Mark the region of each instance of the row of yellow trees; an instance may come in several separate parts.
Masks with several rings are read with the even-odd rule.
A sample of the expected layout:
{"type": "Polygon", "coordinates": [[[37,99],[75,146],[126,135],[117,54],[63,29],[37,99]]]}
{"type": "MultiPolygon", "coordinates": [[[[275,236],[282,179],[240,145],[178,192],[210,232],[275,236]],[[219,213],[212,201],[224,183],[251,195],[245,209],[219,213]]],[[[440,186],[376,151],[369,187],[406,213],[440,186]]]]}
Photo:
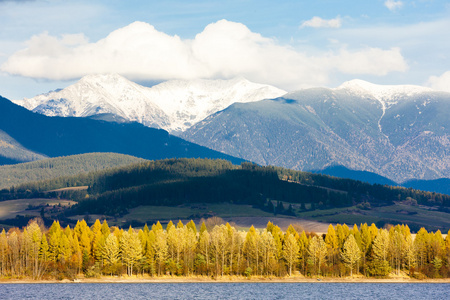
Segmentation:
{"type": "Polygon", "coordinates": [[[229,224],[208,226],[203,222],[198,232],[194,221],[184,224],[180,221],[176,226],[171,221],[164,230],[159,222],[150,228],[122,230],[117,227],[109,227],[105,220],[102,224],[98,219],[90,228],[84,220],[78,222],[74,228],[62,228],[57,221],[47,230],[34,219],[22,230],[14,228],[0,234],[0,275],[4,277],[31,277],[37,280],[44,277],[73,278],[82,273],[86,276],[98,276],[102,274],[119,275],[148,274],[152,276],[171,275],[198,275],[217,276],[230,275],[289,276],[297,271],[304,275],[341,276],[352,275],[356,272],[369,276],[385,276],[392,272],[404,271],[431,277],[447,277],[450,273],[450,236],[444,239],[440,231],[430,233],[422,228],[413,239],[408,226],[398,225],[389,229],[378,229],[374,224],[355,226],[351,229],[346,225],[329,226],[327,233],[320,236],[300,230],[296,231],[292,225],[284,232],[270,221],[264,230],[257,230],[252,226],[249,231],[239,231],[229,224]]]}

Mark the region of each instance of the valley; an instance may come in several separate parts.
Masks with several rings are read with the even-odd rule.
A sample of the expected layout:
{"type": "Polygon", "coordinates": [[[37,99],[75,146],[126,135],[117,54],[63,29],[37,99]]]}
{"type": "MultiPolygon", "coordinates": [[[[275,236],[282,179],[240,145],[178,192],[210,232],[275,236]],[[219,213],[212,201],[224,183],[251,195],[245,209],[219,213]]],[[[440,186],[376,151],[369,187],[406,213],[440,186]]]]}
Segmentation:
{"type": "MultiPolygon", "coordinates": [[[[18,165],[17,169],[26,168],[30,174],[40,174],[53,165],[58,176],[43,176],[41,181],[26,182],[0,190],[1,226],[24,226],[31,218],[40,217],[49,224],[56,218],[63,224],[74,224],[78,220],[106,219],[110,224],[122,227],[141,226],[159,221],[163,223],[180,219],[186,221],[193,220],[200,225],[201,220],[218,217],[241,228],[262,225],[276,221],[281,228],[285,224],[296,224],[308,231],[321,232],[330,223],[354,224],[373,223],[380,227],[399,224],[407,224],[414,233],[422,227],[432,230],[447,231],[450,226],[449,218],[450,196],[402,188],[368,184],[363,182],[274,167],[263,167],[248,163],[234,165],[224,160],[186,159],[174,159],[155,161],[135,161],[132,157],[120,155],[95,154],[53,159],[18,165]],[[81,168],[74,174],[69,165],[81,165],[83,161],[92,163],[113,160],[116,167],[86,171],[81,168]],[[58,166],[69,167],[58,170],[58,166]]],[[[0,172],[7,170],[12,166],[2,166],[0,172]]]]}
{"type": "MultiPolygon", "coordinates": [[[[445,230],[447,225],[450,164],[448,155],[450,128],[445,112],[450,110],[450,94],[415,86],[388,86],[376,85],[360,80],[349,81],[336,88],[311,88],[288,93],[270,86],[252,83],[242,78],[227,80],[177,80],[165,82],[149,88],[133,83],[118,74],[86,76],[72,86],[28,99],[12,101],[34,112],[31,112],[1,98],[0,156],[4,163],[33,162],[0,167],[0,186],[4,200],[25,196],[40,203],[42,195],[56,201],[52,196],[78,203],[60,215],[47,215],[65,219],[69,223],[79,218],[104,218],[116,225],[141,224],[158,220],[166,222],[171,219],[204,219],[217,216],[244,228],[251,222],[262,224],[274,219],[320,228],[320,223],[354,223],[373,222],[380,226],[406,222],[416,231],[422,227],[445,230]],[[134,168],[140,164],[149,164],[162,169],[149,177],[136,177],[134,168]],[[96,176],[121,176],[121,168],[129,168],[120,186],[108,186],[96,176]],[[194,160],[157,161],[163,159],[181,157],[231,160],[232,164],[227,162],[194,160]],[[414,199],[419,206],[403,205],[407,197],[414,199]],[[168,162],[183,171],[179,174],[166,167],[168,162]],[[431,193],[400,188],[403,184],[407,187],[418,187],[431,193]],[[302,172],[298,170],[334,176],[342,179],[302,172]],[[194,173],[188,168],[191,163],[198,169],[194,173]],[[265,182],[276,189],[263,187],[265,182]],[[13,185],[15,189],[14,196],[9,190],[13,185]]],[[[22,210],[17,214],[23,217],[37,215],[31,210],[22,210]]],[[[14,211],[5,208],[7,217],[13,217],[14,211]]]]}

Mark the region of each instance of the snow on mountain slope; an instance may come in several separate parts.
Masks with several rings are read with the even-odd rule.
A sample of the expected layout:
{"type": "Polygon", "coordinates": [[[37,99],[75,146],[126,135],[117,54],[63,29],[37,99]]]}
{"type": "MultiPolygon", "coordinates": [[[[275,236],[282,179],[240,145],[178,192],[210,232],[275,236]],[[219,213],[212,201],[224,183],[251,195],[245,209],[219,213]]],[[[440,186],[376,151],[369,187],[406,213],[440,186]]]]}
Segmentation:
{"type": "Polygon", "coordinates": [[[165,82],[150,88],[142,86],[132,82],[117,74],[109,74],[105,75],[89,75],[84,77],[76,83],[62,90],[40,95],[33,98],[12,101],[30,110],[50,116],[68,116],[83,117],[106,113],[115,114],[130,121],[136,121],[150,127],[162,128],[172,132],[178,132],[183,131],[211,114],[223,109],[236,102],[249,102],[278,97],[287,92],[271,86],[253,83],[243,78],[238,78],[230,80],[174,80],[165,82]]]}
{"type": "Polygon", "coordinates": [[[360,96],[366,95],[370,95],[381,102],[381,103],[387,107],[389,107],[397,103],[401,98],[410,97],[421,93],[434,91],[432,89],[420,86],[410,85],[379,85],[367,82],[359,79],[349,81],[345,82],[334,90],[346,90],[360,96]]]}
{"type": "Polygon", "coordinates": [[[345,82],[340,86],[334,90],[340,91],[344,90],[354,95],[362,97],[367,96],[371,96],[380,102],[382,107],[382,114],[378,121],[378,127],[380,132],[388,139],[390,138],[383,132],[383,129],[381,123],[388,109],[396,104],[400,101],[409,99],[413,96],[433,91],[432,89],[420,86],[410,85],[379,85],[357,79],[345,82]]]}

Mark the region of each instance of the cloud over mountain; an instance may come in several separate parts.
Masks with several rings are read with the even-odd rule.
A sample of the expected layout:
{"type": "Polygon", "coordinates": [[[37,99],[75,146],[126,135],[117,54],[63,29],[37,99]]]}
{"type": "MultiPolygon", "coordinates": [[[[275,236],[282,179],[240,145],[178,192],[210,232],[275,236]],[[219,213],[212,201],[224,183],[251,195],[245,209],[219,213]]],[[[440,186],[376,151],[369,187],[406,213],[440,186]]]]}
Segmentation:
{"type": "Polygon", "coordinates": [[[54,80],[77,79],[87,74],[110,73],[119,73],[133,80],[158,80],[208,78],[212,79],[244,76],[250,80],[274,85],[286,89],[293,89],[326,84],[331,73],[382,75],[392,72],[404,72],[409,68],[399,48],[384,49],[367,47],[360,49],[349,49],[343,48],[309,54],[305,51],[281,44],[275,39],[266,37],[252,31],[243,24],[222,20],[209,25],[193,39],[183,39],[176,35],[172,36],[158,30],[148,23],[136,22],[112,32],[107,37],[91,43],[84,34],[53,36],[45,32],[28,39],[26,48],[16,52],[1,66],[0,70],[11,74],[34,78],[41,78],[54,80]]]}
{"type": "Polygon", "coordinates": [[[433,89],[443,91],[450,92],[450,71],[448,71],[439,76],[431,76],[428,80],[426,84],[428,86],[432,88],[433,89]]]}

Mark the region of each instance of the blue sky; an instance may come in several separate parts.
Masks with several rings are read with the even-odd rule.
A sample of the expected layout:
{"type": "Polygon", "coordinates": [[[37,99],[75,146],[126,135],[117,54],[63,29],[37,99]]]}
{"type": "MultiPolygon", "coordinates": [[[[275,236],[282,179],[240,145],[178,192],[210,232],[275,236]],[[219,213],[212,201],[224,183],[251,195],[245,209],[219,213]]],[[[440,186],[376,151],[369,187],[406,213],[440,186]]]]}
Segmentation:
{"type": "Polygon", "coordinates": [[[24,1],[0,0],[0,95],[12,99],[21,99],[70,85],[84,75],[95,73],[118,73],[132,80],[147,84],[172,79],[245,77],[252,81],[271,84],[289,91],[314,86],[335,87],[348,80],[357,78],[380,84],[411,84],[429,86],[436,89],[450,91],[450,3],[446,1],[427,0],[315,1],[255,1],[251,0],[233,1],[93,1],[33,0],[24,1]]]}

